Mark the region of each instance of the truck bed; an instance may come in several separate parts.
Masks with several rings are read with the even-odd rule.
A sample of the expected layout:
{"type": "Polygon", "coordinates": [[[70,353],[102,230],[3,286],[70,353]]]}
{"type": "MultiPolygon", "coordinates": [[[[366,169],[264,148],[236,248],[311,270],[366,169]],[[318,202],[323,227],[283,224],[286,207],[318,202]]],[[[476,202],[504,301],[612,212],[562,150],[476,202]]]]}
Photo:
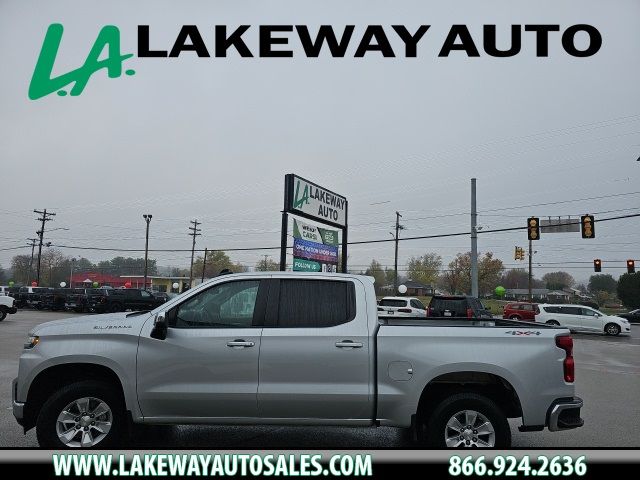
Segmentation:
{"type": "Polygon", "coordinates": [[[540,323],[514,320],[498,319],[476,319],[464,317],[431,317],[427,318],[423,317],[395,317],[392,315],[378,315],[379,325],[396,326],[421,326],[444,327],[502,327],[506,328],[510,327],[543,329],[558,328],[553,326],[540,323]]]}

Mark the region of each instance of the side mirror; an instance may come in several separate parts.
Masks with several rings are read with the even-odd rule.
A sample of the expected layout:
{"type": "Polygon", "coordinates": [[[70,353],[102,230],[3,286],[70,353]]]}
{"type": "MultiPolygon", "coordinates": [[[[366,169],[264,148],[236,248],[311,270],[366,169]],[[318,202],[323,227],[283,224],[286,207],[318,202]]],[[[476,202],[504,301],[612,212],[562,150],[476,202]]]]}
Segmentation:
{"type": "Polygon", "coordinates": [[[166,319],[166,312],[162,312],[158,313],[154,321],[154,325],[150,335],[152,339],[165,340],[167,336],[168,327],[166,319]]]}

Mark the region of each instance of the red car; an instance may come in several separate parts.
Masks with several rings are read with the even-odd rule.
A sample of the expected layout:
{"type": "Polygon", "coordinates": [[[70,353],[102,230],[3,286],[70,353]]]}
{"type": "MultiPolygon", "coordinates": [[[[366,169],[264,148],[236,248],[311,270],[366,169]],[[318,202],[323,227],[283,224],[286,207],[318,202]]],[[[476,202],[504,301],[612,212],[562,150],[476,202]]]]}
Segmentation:
{"type": "Polygon", "coordinates": [[[516,303],[511,303],[507,304],[504,308],[503,318],[508,319],[530,321],[535,321],[535,315],[540,313],[538,306],[536,304],[521,302],[516,303]]]}

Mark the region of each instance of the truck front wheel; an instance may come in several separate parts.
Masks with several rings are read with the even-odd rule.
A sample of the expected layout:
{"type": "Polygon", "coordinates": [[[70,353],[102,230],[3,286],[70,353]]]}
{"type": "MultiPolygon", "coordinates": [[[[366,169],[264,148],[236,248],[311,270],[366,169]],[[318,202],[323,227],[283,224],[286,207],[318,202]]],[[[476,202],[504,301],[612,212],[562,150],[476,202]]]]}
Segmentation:
{"type": "Polygon", "coordinates": [[[511,443],[511,433],[507,418],[494,401],[482,395],[471,393],[459,393],[446,398],[438,404],[431,415],[425,412],[420,438],[431,448],[477,447],[482,448],[508,448],[511,443]]]}
{"type": "Polygon", "coordinates": [[[38,441],[41,447],[50,449],[73,448],[106,448],[114,446],[120,439],[125,423],[125,410],[122,399],[108,383],[93,381],[82,381],[65,386],[54,392],[44,404],[37,418],[36,429],[38,441]]]}

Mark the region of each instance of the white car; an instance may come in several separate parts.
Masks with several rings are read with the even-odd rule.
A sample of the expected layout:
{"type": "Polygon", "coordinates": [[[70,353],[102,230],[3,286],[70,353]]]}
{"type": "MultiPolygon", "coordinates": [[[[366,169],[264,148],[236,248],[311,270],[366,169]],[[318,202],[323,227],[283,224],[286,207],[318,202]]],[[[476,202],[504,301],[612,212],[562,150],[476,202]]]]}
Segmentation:
{"type": "Polygon", "coordinates": [[[378,312],[382,315],[391,315],[399,317],[409,317],[421,316],[426,318],[427,309],[419,299],[415,297],[383,297],[378,304],[378,312]]]}
{"type": "Polygon", "coordinates": [[[13,297],[11,297],[4,295],[6,296],[0,296],[0,321],[4,320],[8,314],[16,314],[17,310],[14,304],[15,301],[13,297]]]}
{"type": "Polygon", "coordinates": [[[620,317],[608,315],[592,308],[580,305],[562,304],[538,304],[540,313],[535,315],[535,321],[538,322],[553,325],[559,325],[568,328],[572,331],[598,332],[608,335],[618,335],[622,333],[630,334],[630,323],[625,319],[620,317]]]}

